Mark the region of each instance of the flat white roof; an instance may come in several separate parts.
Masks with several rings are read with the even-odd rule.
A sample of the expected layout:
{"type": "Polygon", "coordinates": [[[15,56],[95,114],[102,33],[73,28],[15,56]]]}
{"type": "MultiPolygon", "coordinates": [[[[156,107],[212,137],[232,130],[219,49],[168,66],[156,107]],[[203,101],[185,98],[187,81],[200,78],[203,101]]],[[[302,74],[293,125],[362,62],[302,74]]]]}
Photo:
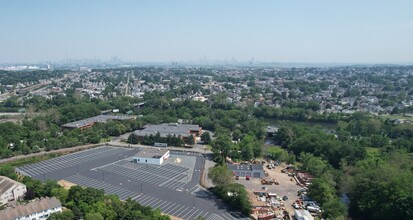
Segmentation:
{"type": "Polygon", "coordinates": [[[170,151],[166,149],[154,148],[145,148],[135,154],[135,157],[148,158],[160,158],[162,157],[170,151]]]}

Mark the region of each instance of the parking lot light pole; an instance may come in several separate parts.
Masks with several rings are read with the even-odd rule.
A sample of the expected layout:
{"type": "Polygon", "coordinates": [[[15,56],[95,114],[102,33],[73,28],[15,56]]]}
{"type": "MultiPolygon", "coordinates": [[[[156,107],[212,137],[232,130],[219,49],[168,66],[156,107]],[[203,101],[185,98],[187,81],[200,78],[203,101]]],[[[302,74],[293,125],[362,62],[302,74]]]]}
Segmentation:
{"type": "Polygon", "coordinates": [[[193,196],[193,208],[195,208],[195,196],[193,196]]]}
{"type": "Polygon", "coordinates": [[[143,193],[142,189],[143,187],[143,183],[141,183],[141,188],[140,186],[141,190],[141,194],[140,192],[141,196],[143,193]]]}
{"type": "Polygon", "coordinates": [[[106,181],[104,179],[104,171],[102,174],[102,182],[106,181]]]}
{"type": "Polygon", "coordinates": [[[79,165],[77,163],[77,174],[79,174],[79,165]]]}

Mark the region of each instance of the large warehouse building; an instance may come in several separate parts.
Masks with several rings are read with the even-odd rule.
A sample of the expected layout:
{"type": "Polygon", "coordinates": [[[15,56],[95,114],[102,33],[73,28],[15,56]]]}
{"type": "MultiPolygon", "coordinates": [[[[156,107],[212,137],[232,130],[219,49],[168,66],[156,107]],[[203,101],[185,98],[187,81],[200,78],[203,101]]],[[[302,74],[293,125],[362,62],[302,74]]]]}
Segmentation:
{"type": "Polygon", "coordinates": [[[61,126],[64,128],[69,129],[74,129],[78,128],[82,130],[88,128],[92,127],[94,124],[99,123],[105,123],[109,121],[110,120],[118,121],[129,120],[135,119],[137,117],[126,115],[100,115],[96,116],[77,121],[68,123],[61,126]]]}
{"type": "Polygon", "coordinates": [[[142,130],[137,130],[133,132],[141,139],[146,136],[155,135],[159,133],[160,137],[167,137],[168,135],[173,136],[180,137],[184,139],[188,138],[191,134],[195,137],[199,137],[202,133],[202,129],[203,128],[198,125],[187,124],[169,123],[162,123],[164,124],[154,125],[148,125],[142,130]]]}
{"type": "Polygon", "coordinates": [[[145,148],[133,156],[133,162],[137,163],[146,164],[158,165],[162,165],[163,162],[169,158],[170,154],[169,150],[156,148],[145,148]]]}

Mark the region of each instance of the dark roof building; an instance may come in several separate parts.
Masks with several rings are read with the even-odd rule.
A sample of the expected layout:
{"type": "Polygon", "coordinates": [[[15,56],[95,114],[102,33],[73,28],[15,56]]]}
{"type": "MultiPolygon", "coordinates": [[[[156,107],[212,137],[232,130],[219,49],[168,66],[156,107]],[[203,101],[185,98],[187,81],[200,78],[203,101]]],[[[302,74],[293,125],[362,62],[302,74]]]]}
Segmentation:
{"type": "Polygon", "coordinates": [[[242,177],[246,177],[247,176],[257,178],[261,178],[265,177],[263,168],[261,164],[241,165],[243,164],[227,164],[227,167],[231,170],[233,171],[234,175],[242,177]]]}
{"type": "Polygon", "coordinates": [[[77,121],[68,123],[63,125],[62,126],[62,127],[72,129],[78,128],[83,129],[91,127],[96,123],[105,123],[110,120],[122,121],[123,120],[131,120],[136,118],[134,116],[124,115],[99,115],[97,116],[96,116],[77,121]]]}
{"type": "Polygon", "coordinates": [[[185,138],[189,137],[192,133],[193,136],[200,136],[202,133],[202,128],[197,125],[188,124],[166,123],[162,123],[164,124],[154,125],[148,125],[142,130],[137,130],[133,132],[140,137],[148,136],[152,135],[154,136],[158,133],[159,133],[161,137],[167,137],[168,135],[173,136],[185,138]]]}

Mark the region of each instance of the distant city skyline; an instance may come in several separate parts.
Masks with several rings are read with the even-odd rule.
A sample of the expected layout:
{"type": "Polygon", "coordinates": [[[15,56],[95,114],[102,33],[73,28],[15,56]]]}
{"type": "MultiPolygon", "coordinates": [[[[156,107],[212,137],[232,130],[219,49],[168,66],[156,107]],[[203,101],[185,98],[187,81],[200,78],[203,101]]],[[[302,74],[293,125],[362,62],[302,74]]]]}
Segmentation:
{"type": "Polygon", "coordinates": [[[409,0],[387,1],[383,0],[347,1],[329,1],[325,0],[303,1],[246,1],[241,0],[220,1],[216,0],[202,1],[110,1],[102,0],[80,1],[55,1],[49,0],[29,1],[18,0],[14,1],[0,1],[0,6],[3,10],[0,14],[0,63],[36,63],[40,61],[62,61],[70,59],[91,59],[110,60],[115,56],[125,61],[142,62],[198,62],[204,60],[223,62],[309,63],[394,64],[413,64],[413,1],[409,0]]]}

